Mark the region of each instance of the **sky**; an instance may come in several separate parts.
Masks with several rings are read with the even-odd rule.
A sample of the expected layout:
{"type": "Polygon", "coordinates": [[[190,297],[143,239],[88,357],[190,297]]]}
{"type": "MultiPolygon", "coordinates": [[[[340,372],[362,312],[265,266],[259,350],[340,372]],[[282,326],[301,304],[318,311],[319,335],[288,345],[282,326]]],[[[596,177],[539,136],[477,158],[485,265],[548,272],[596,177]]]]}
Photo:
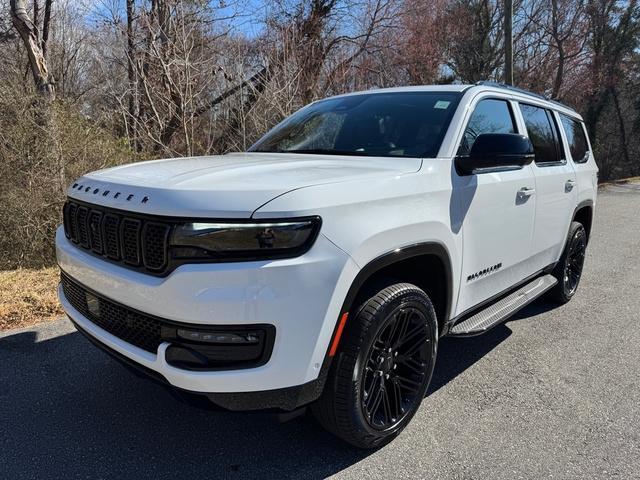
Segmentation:
{"type": "MultiPolygon", "coordinates": [[[[261,33],[263,26],[263,20],[267,13],[267,8],[264,1],[260,0],[213,0],[208,3],[217,13],[217,17],[228,23],[238,31],[250,37],[256,37],[261,33]]],[[[113,17],[113,13],[116,12],[124,19],[126,8],[126,4],[125,0],[81,0],[74,3],[77,8],[86,12],[86,20],[89,22],[100,22],[113,17]]]]}

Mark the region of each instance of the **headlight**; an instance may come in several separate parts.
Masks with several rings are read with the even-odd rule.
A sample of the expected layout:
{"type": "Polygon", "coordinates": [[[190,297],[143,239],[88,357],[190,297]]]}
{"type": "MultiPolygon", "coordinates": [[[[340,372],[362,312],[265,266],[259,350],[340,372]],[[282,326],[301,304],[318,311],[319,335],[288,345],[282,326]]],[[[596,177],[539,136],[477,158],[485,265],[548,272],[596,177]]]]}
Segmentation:
{"type": "Polygon", "coordinates": [[[253,260],[294,257],[305,253],[311,246],[315,240],[319,231],[321,222],[319,217],[276,221],[270,220],[266,221],[256,220],[241,222],[186,223],[176,226],[170,240],[171,257],[176,260],[188,259],[218,261],[253,260]]]}

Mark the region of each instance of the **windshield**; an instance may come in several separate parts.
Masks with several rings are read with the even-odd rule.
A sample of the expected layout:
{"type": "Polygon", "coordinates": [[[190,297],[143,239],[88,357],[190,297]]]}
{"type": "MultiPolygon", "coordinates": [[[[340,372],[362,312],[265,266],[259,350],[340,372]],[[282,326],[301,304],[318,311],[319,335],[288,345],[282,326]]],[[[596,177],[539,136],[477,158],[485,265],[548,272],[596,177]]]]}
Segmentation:
{"type": "Polygon", "coordinates": [[[460,99],[462,94],[458,92],[396,92],[353,95],[319,101],[300,110],[270,131],[248,150],[254,152],[273,152],[402,157],[435,157],[460,99]]]}

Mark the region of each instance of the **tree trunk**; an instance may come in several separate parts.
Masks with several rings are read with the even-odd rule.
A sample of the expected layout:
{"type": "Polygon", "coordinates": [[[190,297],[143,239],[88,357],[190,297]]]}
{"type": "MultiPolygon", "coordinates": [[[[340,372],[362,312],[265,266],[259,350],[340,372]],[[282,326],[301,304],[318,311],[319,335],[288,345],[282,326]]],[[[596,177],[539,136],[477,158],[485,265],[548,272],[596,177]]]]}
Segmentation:
{"type": "Polygon", "coordinates": [[[618,94],[615,88],[612,88],[612,96],[614,103],[615,108],[619,123],[620,139],[626,166],[629,166],[631,163],[628,146],[626,130],[624,121],[624,117],[619,103],[618,94]]]}
{"type": "Polygon", "coordinates": [[[46,61],[40,40],[37,35],[36,27],[27,14],[26,3],[24,0],[10,0],[12,22],[22,39],[28,55],[30,65],[37,90],[41,95],[49,100],[55,99],[55,90],[52,77],[48,70],[46,61]]]}
{"type": "Polygon", "coordinates": [[[47,50],[48,42],[50,27],[51,14],[52,0],[46,0],[45,5],[45,10],[43,22],[42,39],[42,51],[45,58],[47,57],[47,50]]]}
{"type": "Polygon", "coordinates": [[[48,69],[45,55],[46,47],[46,39],[48,39],[51,14],[51,6],[52,0],[46,0],[43,27],[43,40],[41,41],[35,24],[29,17],[27,13],[26,2],[22,0],[10,0],[10,6],[12,22],[22,39],[29,58],[29,62],[37,90],[39,94],[39,100],[35,105],[37,109],[36,119],[39,129],[35,129],[33,133],[33,143],[42,144],[48,154],[48,161],[56,167],[58,179],[58,187],[63,196],[66,189],[66,180],[64,159],[61,152],[60,134],[54,106],[55,94],[54,80],[48,69]]]}
{"type": "Polygon", "coordinates": [[[564,70],[566,59],[564,44],[564,40],[561,36],[559,30],[559,19],[558,4],[557,0],[551,0],[552,10],[552,36],[556,44],[556,47],[558,51],[558,63],[552,91],[552,98],[558,99],[564,78],[564,70]]]}
{"type": "Polygon", "coordinates": [[[139,150],[138,145],[137,124],[138,124],[137,91],[137,87],[135,67],[134,63],[135,59],[135,53],[133,25],[134,7],[134,0],[127,0],[126,4],[127,26],[127,55],[128,77],[129,87],[128,110],[129,117],[127,121],[129,125],[129,139],[131,147],[136,151],[139,150]]]}
{"type": "Polygon", "coordinates": [[[513,0],[505,0],[504,5],[504,17],[505,39],[505,44],[504,48],[505,52],[505,60],[504,83],[508,85],[513,85],[513,0]]]}

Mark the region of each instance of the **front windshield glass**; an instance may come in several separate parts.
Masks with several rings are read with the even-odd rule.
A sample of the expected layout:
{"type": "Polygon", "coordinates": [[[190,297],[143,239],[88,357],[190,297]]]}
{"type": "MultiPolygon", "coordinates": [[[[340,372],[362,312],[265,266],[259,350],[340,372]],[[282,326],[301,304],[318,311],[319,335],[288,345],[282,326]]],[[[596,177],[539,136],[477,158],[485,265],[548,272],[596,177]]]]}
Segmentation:
{"type": "Polygon", "coordinates": [[[300,110],[270,131],[248,150],[255,152],[276,152],[347,155],[406,157],[435,157],[460,99],[462,94],[458,92],[395,92],[352,95],[319,101],[300,110]]]}

